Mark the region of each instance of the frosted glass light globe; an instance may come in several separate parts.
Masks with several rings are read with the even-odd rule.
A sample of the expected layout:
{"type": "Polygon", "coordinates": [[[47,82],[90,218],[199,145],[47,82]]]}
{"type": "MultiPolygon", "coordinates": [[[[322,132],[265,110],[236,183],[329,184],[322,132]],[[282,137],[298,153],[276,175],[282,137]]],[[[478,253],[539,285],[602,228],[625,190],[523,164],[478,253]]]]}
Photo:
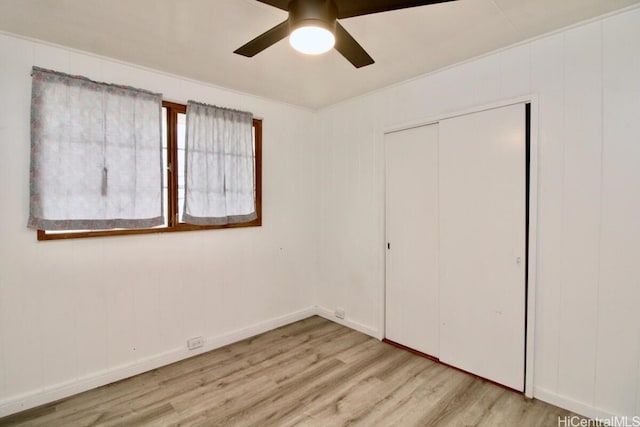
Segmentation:
{"type": "Polygon", "coordinates": [[[330,31],[324,28],[312,26],[299,27],[290,34],[289,41],[292,47],[298,51],[306,54],[315,55],[322,54],[332,49],[335,44],[335,37],[330,31]]]}

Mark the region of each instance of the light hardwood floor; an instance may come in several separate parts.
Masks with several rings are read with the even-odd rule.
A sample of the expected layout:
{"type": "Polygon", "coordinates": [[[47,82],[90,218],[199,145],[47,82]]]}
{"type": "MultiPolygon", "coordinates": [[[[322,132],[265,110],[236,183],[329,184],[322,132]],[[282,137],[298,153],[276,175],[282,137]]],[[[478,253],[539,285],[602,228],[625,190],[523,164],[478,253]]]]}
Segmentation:
{"type": "Polygon", "coordinates": [[[0,420],[0,426],[261,426],[458,426],[558,426],[558,417],[572,416],[569,412],[536,400],[530,400],[517,393],[381,342],[355,331],[318,317],[307,319],[189,359],[0,420]]]}

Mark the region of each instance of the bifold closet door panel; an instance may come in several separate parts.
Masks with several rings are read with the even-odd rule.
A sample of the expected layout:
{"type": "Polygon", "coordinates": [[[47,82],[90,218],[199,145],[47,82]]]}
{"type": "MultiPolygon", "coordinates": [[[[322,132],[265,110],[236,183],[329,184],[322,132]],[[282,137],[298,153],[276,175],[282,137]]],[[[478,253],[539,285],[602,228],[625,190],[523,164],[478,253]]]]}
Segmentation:
{"type": "Polygon", "coordinates": [[[515,389],[524,390],[525,333],[526,153],[525,105],[519,104],[461,116],[441,121],[439,127],[440,293],[440,359],[444,362],[515,389]]]}
{"type": "Polygon", "coordinates": [[[385,332],[386,338],[424,353],[438,357],[438,313],[439,309],[438,284],[438,125],[430,125],[392,133],[385,135],[386,165],[386,232],[388,245],[386,253],[385,332]]]}

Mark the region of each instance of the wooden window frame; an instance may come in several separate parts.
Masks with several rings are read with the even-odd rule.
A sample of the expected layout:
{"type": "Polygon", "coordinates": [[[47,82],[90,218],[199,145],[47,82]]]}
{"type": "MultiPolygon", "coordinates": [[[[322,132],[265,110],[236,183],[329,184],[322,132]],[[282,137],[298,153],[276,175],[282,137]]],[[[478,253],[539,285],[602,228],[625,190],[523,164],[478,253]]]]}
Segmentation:
{"type": "Polygon", "coordinates": [[[258,227],[262,225],[262,120],[253,118],[253,123],[255,139],[255,160],[256,210],[257,218],[251,222],[201,226],[179,222],[178,214],[179,210],[178,201],[178,176],[180,172],[177,167],[178,161],[177,136],[177,118],[179,113],[186,114],[186,105],[167,101],[163,101],[162,105],[167,111],[167,161],[168,165],[167,176],[168,200],[166,209],[167,219],[167,226],[144,229],[124,229],[69,232],[48,234],[45,230],[37,230],[37,241],[74,239],[81,238],[132,235],[207,230],[233,228],[258,227]]]}

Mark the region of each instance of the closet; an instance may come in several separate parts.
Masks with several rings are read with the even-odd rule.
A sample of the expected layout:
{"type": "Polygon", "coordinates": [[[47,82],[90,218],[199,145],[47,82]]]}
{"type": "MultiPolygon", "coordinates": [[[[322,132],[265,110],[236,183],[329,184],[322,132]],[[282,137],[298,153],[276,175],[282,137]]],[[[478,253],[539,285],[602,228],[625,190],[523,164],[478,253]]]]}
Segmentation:
{"type": "Polygon", "coordinates": [[[387,243],[385,297],[385,338],[437,358],[443,362],[517,390],[524,391],[526,310],[527,182],[528,165],[527,110],[526,104],[516,104],[444,119],[429,125],[385,134],[386,229],[387,243]]]}

